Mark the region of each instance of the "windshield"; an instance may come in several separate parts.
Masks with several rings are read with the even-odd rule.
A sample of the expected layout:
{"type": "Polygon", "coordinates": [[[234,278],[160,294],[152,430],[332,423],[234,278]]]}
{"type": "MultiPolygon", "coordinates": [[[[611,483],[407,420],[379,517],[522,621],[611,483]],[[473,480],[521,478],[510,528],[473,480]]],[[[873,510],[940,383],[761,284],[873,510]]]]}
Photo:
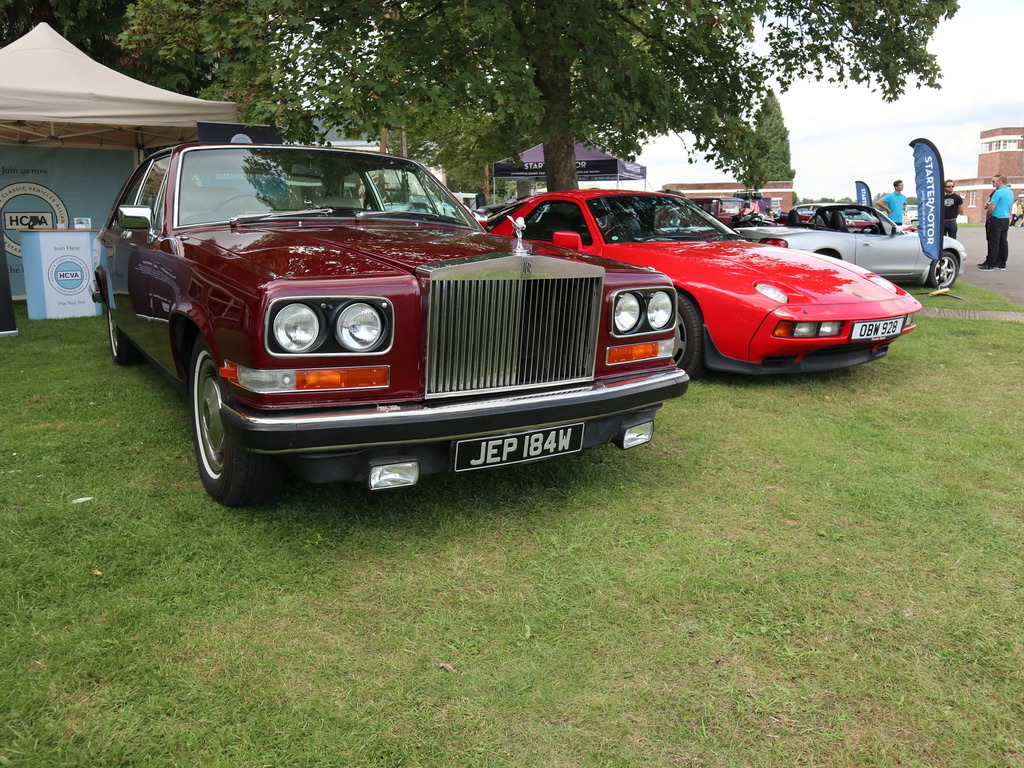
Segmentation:
{"type": "Polygon", "coordinates": [[[741,239],[739,235],[695,204],[681,197],[665,195],[617,195],[588,199],[588,207],[595,218],[607,243],[620,243],[695,240],[700,241],[741,239]]]}
{"type": "Polygon", "coordinates": [[[449,193],[422,166],[404,159],[333,149],[241,147],[192,148],[183,154],[177,186],[176,223],[181,226],[238,220],[284,219],[290,216],[327,216],[403,218],[451,223],[478,228],[449,193]]]}

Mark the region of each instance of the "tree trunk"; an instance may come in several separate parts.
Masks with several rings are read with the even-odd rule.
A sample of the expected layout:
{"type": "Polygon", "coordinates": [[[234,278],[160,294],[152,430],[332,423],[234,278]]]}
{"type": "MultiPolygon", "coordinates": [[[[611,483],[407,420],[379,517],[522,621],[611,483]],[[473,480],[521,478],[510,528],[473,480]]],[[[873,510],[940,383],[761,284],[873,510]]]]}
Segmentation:
{"type": "Polygon", "coordinates": [[[540,126],[544,149],[544,156],[548,191],[574,190],[579,188],[575,160],[575,136],[572,126],[572,85],[569,60],[545,51],[535,58],[535,80],[544,102],[544,111],[540,126]]]}

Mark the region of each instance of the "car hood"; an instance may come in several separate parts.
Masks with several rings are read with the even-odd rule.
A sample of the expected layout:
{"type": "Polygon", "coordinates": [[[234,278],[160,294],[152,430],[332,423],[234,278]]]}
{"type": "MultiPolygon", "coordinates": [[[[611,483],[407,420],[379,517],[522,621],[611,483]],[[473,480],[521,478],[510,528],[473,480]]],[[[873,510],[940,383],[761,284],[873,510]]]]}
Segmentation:
{"type": "MultiPolygon", "coordinates": [[[[855,265],[801,251],[740,241],[720,241],[697,243],[684,241],[676,243],[658,243],[656,248],[646,248],[652,259],[643,261],[662,271],[678,283],[691,286],[700,284],[742,295],[758,295],[753,286],[759,283],[768,283],[784,290],[790,298],[790,303],[827,303],[887,300],[897,295],[867,278],[870,273],[855,265]]],[[[615,257],[610,248],[606,255],[615,257]]]]}
{"type": "MultiPolygon", "coordinates": [[[[488,234],[461,227],[380,223],[351,225],[304,220],[300,222],[244,224],[231,229],[226,228],[190,233],[188,238],[204,248],[221,252],[223,256],[238,260],[268,279],[306,279],[409,275],[419,267],[458,259],[511,253],[514,243],[511,238],[488,234]]],[[[530,252],[571,258],[596,264],[608,271],[635,271],[636,267],[616,263],[602,258],[530,243],[530,252]]]]}

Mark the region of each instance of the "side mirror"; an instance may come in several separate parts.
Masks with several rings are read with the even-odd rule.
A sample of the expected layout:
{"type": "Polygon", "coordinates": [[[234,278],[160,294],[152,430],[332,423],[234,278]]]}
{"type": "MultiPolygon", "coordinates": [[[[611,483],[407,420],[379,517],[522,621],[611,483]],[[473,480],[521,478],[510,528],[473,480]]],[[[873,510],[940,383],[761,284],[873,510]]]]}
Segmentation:
{"type": "Polygon", "coordinates": [[[148,206],[129,206],[123,205],[118,207],[117,224],[121,229],[126,229],[149,230],[152,228],[152,209],[148,206]]]}
{"type": "Polygon", "coordinates": [[[561,247],[574,250],[582,250],[582,242],[580,234],[576,232],[561,231],[553,233],[552,238],[552,244],[561,247]]]}

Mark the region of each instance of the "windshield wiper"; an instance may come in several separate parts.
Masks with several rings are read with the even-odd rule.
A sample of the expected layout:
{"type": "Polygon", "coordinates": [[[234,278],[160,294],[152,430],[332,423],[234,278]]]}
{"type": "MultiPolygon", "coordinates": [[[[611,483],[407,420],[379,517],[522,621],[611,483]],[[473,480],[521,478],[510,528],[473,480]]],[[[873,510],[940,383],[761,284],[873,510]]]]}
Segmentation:
{"type": "Polygon", "coordinates": [[[322,207],[306,209],[285,211],[272,211],[260,213],[246,214],[241,214],[231,217],[228,221],[233,225],[239,223],[246,223],[277,219],[294,218],[309,216],[328,216],[334,213],[335,209],[331,207],[322,207]]]}
{"type": "Polygon", "coordinates": [[[425,218],[429,219],[453,222],[461,224],[464,223],[458,219],[433,212],[415,211],[388,210],[382,211],[371,211],[363,210],[356,213],[356,219],[393,217],[396,218],[425,218]]]}

